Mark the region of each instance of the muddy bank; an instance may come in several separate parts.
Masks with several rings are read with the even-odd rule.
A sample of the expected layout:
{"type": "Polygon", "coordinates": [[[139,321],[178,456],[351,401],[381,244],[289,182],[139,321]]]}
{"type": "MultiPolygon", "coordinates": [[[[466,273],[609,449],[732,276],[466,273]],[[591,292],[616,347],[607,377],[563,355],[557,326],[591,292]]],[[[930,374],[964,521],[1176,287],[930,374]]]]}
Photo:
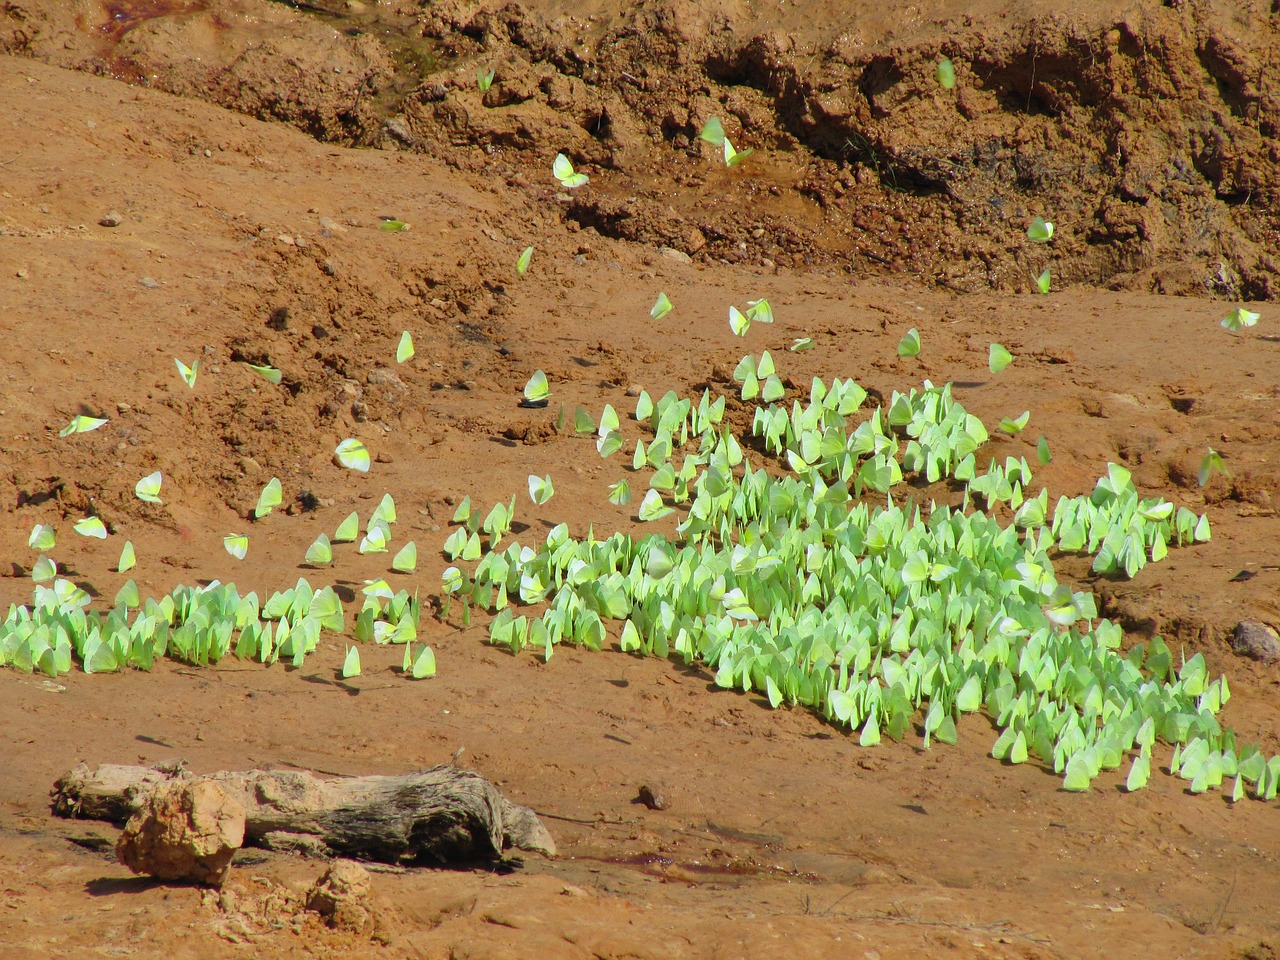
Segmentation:
{"type": "Polygon", "coordinates": [[[116,1],[67,8],[6,7],[4,49],[214,102],[254,116],[287,122],[327,141],[415,151],[537,194],[548,189],[550,157],[563,150],[593,178],[560,207],[566,220],[616,238],[677,249],[701,261],[835,269],[856,276],[898,274],[959,291],[1025,291],[1046,267],[1055,286],[1086,285],[1228,299],[1269,299],[1277,295],[1280,162],[1280,108],[1273,58],[1278,18],[1251,5],[1138,4],[1117,15],[1099,6],[957,14],[941,6],[913,17],[852,17],[839,4],[815,2],[758,15],[744,6],[672,0],[589,10],[545,4],[406,3],[375,5],[116,1]],[[710,116],[720,116],[733,143],[756,153],[732,170],[696,134],[710,116]],[[1050,246],[1030,248],[1023,231],[1036,214],[1058,225],[1050,246]],[[956,87],[944,90],[934,75],[943,56],[955,64],[956,87]],[[491,68],[495,79],[482,91],[476,75],[491,68]]]}

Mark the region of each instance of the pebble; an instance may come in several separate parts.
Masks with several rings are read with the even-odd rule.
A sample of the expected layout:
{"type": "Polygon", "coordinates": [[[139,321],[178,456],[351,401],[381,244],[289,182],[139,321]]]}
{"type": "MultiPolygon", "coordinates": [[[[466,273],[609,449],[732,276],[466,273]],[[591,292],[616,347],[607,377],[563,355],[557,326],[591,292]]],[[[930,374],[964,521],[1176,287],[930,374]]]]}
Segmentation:
{"type": "Polygon", "coordinates": [[[644,390],[642,385],[632,383],[634,384],[629,385],[625,394],[627,397],[634,398],[639,397],[644,390]]]}
{"type": "Polygon", "coordinates": [[[119,212],[113,210],[109,212],[98,221],[100,226],[112,228],[119,226],[123,222],[123,218],[119,212]]]}
{"type": "Polygon", "coordinates": [[[160,285],[156,279],[148,276],[140,278],[139,283],[147,289],[157,289],[160,285]]]}
{"type": "Polygon", "coordinates": [[[663,246],[658,248],[658,253],[665,258],[681,263],[688,264],[692,264],[692,258],[684,252],[668,246],[663,246]]]}
{"type": "Polygon", "coordinates": [[[666,792],[660,785],[652,782],[641,785],[638,792],[638,800],[651,810],[663,811],[669,808],[670,802],[666,792]]]}
{"type": "Polygon", "coordinates": [[[1280,635],[1271,627],[1261,622],[1252,620],[1245,620],[1238,623],[1231,637],[1232,649],[1237,655],[1260,661],[1266,665],[1280,660],[1280,635]]]}

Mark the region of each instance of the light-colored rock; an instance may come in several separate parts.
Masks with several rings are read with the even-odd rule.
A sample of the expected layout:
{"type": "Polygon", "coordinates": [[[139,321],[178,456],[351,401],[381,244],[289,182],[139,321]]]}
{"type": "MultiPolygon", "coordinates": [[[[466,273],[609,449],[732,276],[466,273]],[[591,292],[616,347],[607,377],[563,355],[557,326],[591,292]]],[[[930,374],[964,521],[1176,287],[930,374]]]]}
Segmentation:
{"type": "Polygon", "coordinates": [[[117,858],[135,873],[151,875],[163,880],[186,880],[217,887],[225,881],[235,852],[244,842],[246,815],[242,805],[214,781],[192,780],[183,777],[160,784],[146,799],[129,820],[117,844],[117,858]]]}

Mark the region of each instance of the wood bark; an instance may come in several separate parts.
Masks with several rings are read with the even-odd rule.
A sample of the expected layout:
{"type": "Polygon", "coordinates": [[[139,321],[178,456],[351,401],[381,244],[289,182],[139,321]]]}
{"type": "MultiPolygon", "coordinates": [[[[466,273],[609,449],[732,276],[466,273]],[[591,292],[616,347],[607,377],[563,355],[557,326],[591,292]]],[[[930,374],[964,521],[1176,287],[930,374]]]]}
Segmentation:
{"type": "Polygon", "coordinates": [[[176,777],[214,781],[242,804],[246,812],[245,844],[325,856],[337,855],[393,863],[440,863],[502,859],[504,850],[513,847],[554,857],[555,843],[533,810],[508,802],[492,784],[475,773],[444,765],[406,775],[324,779],[302,771],[251,770],[195,776],[178,764],[150,767],[105,764],[93,769],[82,763],[58,780],[52,793],[54,813],[64,816],[124,823],[158,785],[176,777]]]}

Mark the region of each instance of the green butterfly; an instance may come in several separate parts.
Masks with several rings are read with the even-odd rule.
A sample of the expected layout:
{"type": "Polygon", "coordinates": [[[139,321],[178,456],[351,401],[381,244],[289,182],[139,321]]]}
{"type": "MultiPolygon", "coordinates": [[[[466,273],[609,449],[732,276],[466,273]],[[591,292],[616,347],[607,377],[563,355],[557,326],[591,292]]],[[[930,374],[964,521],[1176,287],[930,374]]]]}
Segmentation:
{"type": "Polygon", "coordinates": [[[190,388],[194,388],[198,373],[199,360],[197,358],[189,367],[177,358],[173,358],[182,379],[190,388]]]}
{"type": "Polygon", "coordinates": [[[51,526],[36,523],[29,536],[28,545],[33,549],[40,551],[52,550],[56,542],[56,530],[51,526]]]}
{"type": "Polygon", "coordinates": [[[1054,232],[1054,224],[1045,220],[1041,215],[1034,218],[1027,231],[1027,238],[1033,242],[1044,243],[1052,239],[1054,232]]]}
{"type": "Polygon", "coordinates": [[[920,334],[916,328],[911,328],[904,336],[898,345],[897,352],[900,357],[912,357],[916,356],[920,353],[921,345],[920,334]]]}
{"type": "Polygon", "coordinates": [[[530,496],[535,504],[541,506],[551,499],[554,493],[552,481],[550,475],[540,478],[535,475],[529,475],[528,482],[530,496]]]}
{"type": "Polygon", "coordinates": [[[394,571],[402,573],[411,573],[416,569],[417,557],[417,551],[415,541],[410,541],[393,556],[391,566],[394,571]]]}
{"type": "Polygon", "coordinates": [[[996,343],[991,343],[989,350],[989,368],[992,373],[999,373],[1012,362],[1013,356],[1002,344],[996,343]]]}
{"type": "Polygon", "coordinates": [[[340,466],[362,472],[369,472],[371,460],[367,449],[362,442],[354,438],[348,438],[340,443],[335,450],[335,458],[340,466]]]}
{"type": "Polygon", "coordinates": [[[565,189],[573,189],[584,185],[589,182],[589,177],[585,174],[575,172],[573,165],[563,153],[558,153],[553,162],[553,175],[565,189]]]}
{"type": "Polygon", "coordinates": [[[698,138],[704,141],[715,147],[721,147],[725,140],[725,133],[722,123],[718,117],[712,116],[706,122],[699,133],[698,138]]]}
{"type": "Polygon", "coordinates": [[[271,513],[273,509],[282,502],[282,488],[281,481],[274,476],[262,490],[254,510],[254,519],[259,519],[271,513]]]}
{"type": "Polygon", "coordinates": [[[547,376],[543,370],[537,369],[524,387],[522,406],[537,408],[545,407],[551,395],[547,376]]]}
{"type": "Polygon", "coordinates": [[[105,418],[97,418],[81,415],[74,418],[63,428],[59,432],[59,437],[66,437],[76,433],[87,433],[98,429],[109,421],[105,418]]]}
{"type": "Polygon", "coordinates": [[[338,525],[333,538],[333,542],[354,542],[359,534],[359,518],[357,513],[353,511],[338,525]]]}
{"type": "Polygon", "coordinates": [[[312,565],[321,566],[330,564],[333,560],[332,546],[329,538],[323,531],[308,548],[305,555],[305,562],[312,565]]]}
{"type": "Polygon", "coordinates": [[[415,354],[415,349],[412,337],[408,330],[403,332],[397,347],[396,356],[397,363],[403,363],[412,358],[415,354]]]}
{"type": "Polygon", "coordinates": [[[956,84],[956,76],[954,66],[950,59],[944,58],[937,64],[935,75],[937,82],[945,89],[949,90],[954,88],[956,84]]]}
{"type": "Polygon", "coordinates": [[[82,519],[75,524],[73,530],[83,536],[101,539],[106,539],[108,534],[103,521],[99,518],[95,516],[91,516],[82,519]]]}
{"type": "Polygon", "coordinates": [[[269,382],[275,385],[279,385],[282,381],[282,375],[281,371],[268,365],[256,365],[248,363],[245,364],[258,373],[269,382]]]}
{"type": "Polygon", "coordinates": [[[159,497],[162,481],[161,471],[156,471],[139,480],[135,486],[135,494],[142,501],[158,504],[162,503],[159,497]]]}

